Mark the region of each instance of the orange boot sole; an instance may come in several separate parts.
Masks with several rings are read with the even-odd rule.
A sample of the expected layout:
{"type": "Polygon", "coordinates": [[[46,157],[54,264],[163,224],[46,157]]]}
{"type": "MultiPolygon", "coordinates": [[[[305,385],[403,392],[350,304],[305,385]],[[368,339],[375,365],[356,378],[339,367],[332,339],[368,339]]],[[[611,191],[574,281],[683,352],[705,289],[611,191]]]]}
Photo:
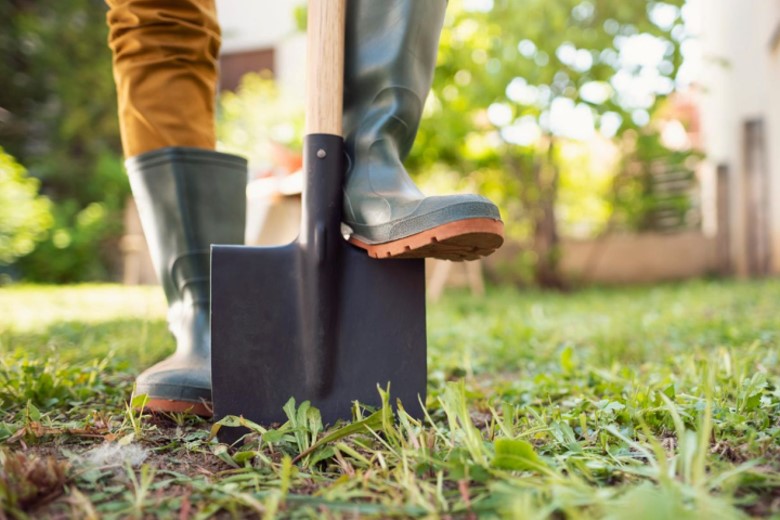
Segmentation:
{"type": "Polygon", "coordinates": [[[447,223],[419,233],[390,242],[379,244],[369,244],[354,236],[349,237],[350,243],[367,251],[370,256],[378,259],[391,258],[432,258],[456,261],[474,260],[491,254],[504,243],[504,225],[502,221],[486,218],[476,218],[447,223]]]}
{"type": "Polygon", "coordinates": [[[144,406],[144,409],[152,412],[175,413],[185,413],[208,418],[214,414],[210,403],[200,402],[181,401],[155,398],[149,398],[144,406]]]}

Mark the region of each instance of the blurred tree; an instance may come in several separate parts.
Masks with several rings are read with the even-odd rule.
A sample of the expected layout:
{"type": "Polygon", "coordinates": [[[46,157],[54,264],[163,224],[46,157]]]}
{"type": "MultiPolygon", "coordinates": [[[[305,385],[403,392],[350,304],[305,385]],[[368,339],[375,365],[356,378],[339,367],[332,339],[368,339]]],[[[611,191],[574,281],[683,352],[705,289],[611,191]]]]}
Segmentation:
{"type": "Polygon", "coordinates": [[[671,150],[663,144],[660,133],[656,131],[646,131],[638,135],[624,155],[619,174],[615,178],[611,195],[613,210],[611,222],[612,227],[643,231],[658,231],[671,230],[698,224],[698,214],[692,211],[691,192],[695,185],[695,162],[701,155],[691,150],[671,150]]]}
{"type": "Polygon", "coordinates": [[[483,193],[498,200],[508,221],[508,234],[530,239],[533,251],[536,281],[543,286],[561,286],[557,267],[559,252],[555,207],[560,179],[561,149],[565,141],[590,139],[597,131],[607,139],[621,138],[646,126],[655,107],[674,90],[676,74],[682,62],[681,45],[686,36],[680,10],[685,0],[652,1],[648,0],[451,0],[440,48],[438,67],[433,89],[409,165],[411,169],[432,170],[442,163],[479,183],[483,193]]]}
{"type": "Polygon", "coordinates": [[[0,90],[0,143],[42,182],[42,190],[54,203],[55,224],[48,236],[30,255],[19,260],[18,267],[26,279],[53,281],[71,281],[107,277],[108,250],[106,243],[115,239],[121,228],[121,210],[129,189],[122,168],[114,86],[111,75],[111,56],[107,47],[106,6],[102,0],[6,0],[0,3],[0,76],[3,80],[0,90]],[[84,221],[100,220],[85,228],[84,221]]]}
{"type": "Polygon", "coordinates": [[[247,156],[252,166],[274,166],[275,156],[275,147],[280,146],[297,155],[302,154],[304,127],[304,109],[302,100],[295,98],[277,85],[270,71],[259,73],[249,73],[244,75],[236,92],[225,91],[221,93],[218,100],[217,135],[219,145],[222,150],[247,156]]]}
{"type": "Polygon", "coordinates": [[[38,195],[38,180],[28,177],[23,167],[18,163],[0,147],[0,266],[8,264],[19,257],[30,253],[37,242],[41,240],[52,224],[49,200],[38,195]]]}

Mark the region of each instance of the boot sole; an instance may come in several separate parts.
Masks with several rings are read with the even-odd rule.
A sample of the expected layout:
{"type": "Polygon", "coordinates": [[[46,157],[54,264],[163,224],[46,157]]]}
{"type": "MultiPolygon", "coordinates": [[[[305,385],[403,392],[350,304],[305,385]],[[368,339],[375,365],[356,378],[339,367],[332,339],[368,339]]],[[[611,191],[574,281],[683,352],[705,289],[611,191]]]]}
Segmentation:
{"type": "Polygon", "coordinates": [[[210,403],[200,402],[181,401],[158,398],[149,398],[143,409],[154,412],[175,413],[185,413],[208,418],[213,416],[213,411],[210,403]]]}
{"type": "Polygon", "coordinates": [[[486,218],[474,218],[443,224],[428,230],[390,242],[379,244],[370,244],[353,235],[348,239],[350,243],[367,251],[370,256],[378,259],[393,258],[432,258],[456,261],[476,260],[492,253],[504,243],[504,225],[502,221],[486,218]]]}

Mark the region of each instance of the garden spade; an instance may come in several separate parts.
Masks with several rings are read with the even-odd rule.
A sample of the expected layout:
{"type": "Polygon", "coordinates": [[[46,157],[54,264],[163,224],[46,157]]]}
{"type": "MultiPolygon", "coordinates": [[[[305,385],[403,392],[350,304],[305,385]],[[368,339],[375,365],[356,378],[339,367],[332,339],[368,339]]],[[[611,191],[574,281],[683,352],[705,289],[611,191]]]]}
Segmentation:
{"type": "Polygon", "coordinates": [[[366,252],[347,243],[341,234],[342,186],[346,160],[341,132],[343,83],[345,0],[309,0],[308,57],[303,205],[300,234],[295,242],[279,247],[213,246],[211,279],[212,387],[215,420],[228,415],[239,415],[263,425],[287,420],[282,408],[291,396],[299,403],[307,399],[320,410],[324,423],[350,418],[353,401],[376,406],[381,401],[377,388],[389,385],[392,397],[400,399],[410,413],[418,416],[422,411],[418,403],[425,396],[426,380],[425,285],[423,260],[371,259],[366,252]]]}

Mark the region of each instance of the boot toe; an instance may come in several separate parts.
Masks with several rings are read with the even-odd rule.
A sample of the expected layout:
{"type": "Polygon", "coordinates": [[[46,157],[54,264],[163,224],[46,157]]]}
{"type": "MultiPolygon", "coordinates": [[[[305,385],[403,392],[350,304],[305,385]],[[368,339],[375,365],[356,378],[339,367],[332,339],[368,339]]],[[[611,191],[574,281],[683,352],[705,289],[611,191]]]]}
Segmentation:
{"type": "Polygon", "coordinates": [[[393,213],[398,216],[386,223],[366,224],[346,222],[353,231],[350,242],[366,250],[372,256],[378,258],[434,258],[452,260],[473,260],[491,253],[503,243],[503,226],[498,208],[488,199],[478,195],[466,194],[464,195],[432,196],[418,200],[394,204],[393,213]]]}
{"type": "Polygon", "coordinates": [[[171,357],[151,367],[138,376],[134,395],[147,395],[151,403],[170,402],[172,406],[147,406],[150,408],[165,411],[183,411],[187,403],[197,405],[211,402],[211,388],[210,365],[208,359],[179,359],[171,357]]]}

